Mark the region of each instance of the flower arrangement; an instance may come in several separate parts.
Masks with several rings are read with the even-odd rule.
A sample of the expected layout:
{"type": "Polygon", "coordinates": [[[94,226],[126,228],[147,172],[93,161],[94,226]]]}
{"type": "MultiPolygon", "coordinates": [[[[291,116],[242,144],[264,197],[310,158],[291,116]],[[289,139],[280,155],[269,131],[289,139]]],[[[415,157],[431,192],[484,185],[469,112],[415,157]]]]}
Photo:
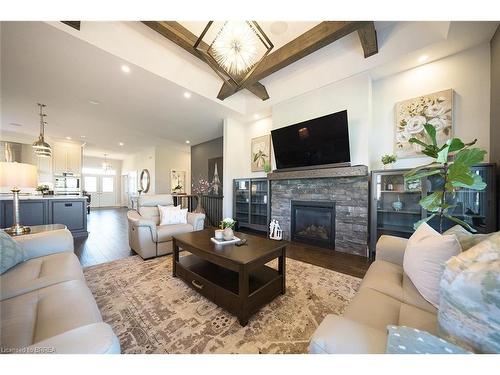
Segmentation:
{"type": "Polygon", "coordinates": [[[227,217],[229,218],[224,218],[220,223],[220,228],[223,229],[229,228],[233,230],[236,222],[234,219],[227,217]]]}
{"type": "Polygon", "coordinates": [[[381,157],[381,161],[383,164],[385,166],[396,162],[397,158],[396,155],[392,155],[386,154],[381,157]]]}
{"type": "Polygon", "coordinates": [[[425,143],[429,143],[431,141],[424,127],[425,124],[433,126],[436,131],[436,137],[438,142],[445,142],[452,136],[452,90],[447,90],[402,102],[397,104],[396,145],[396,149],[399,156],[415,156],[424,149],[418,144],[410,142],[410,139],[417,139],[425,143]]]}
{"type": "Polygon", "coordinates": [[[199,195],[208,194],[209,190],[210,190],[211,186],[210,182],[206,179],[200,177],[197,182],[196,184],[193,184],[192,189],[193,194],[199,195]]]}
{"type": "Polygon", "coordinates": [[[42,192],[47,191],[49,190],[49,186],[45,184],[41,184],[36,187],[36,191],[42,192]]]}

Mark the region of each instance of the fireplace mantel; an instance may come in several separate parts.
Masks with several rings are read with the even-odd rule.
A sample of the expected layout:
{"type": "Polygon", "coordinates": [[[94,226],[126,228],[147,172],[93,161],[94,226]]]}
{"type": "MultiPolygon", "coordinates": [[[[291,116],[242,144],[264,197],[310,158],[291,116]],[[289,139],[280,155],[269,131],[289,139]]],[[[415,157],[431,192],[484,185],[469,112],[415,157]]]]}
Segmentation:
{"type": "Polygon", "coordinates": [[[267,176],[268,180],[287,180],[306,179],[348,177],[359,177],[368,175],[368,167],[364,165],[357,165],[357,166],[329,168],[291,171],[276,171],[268,174],[267,176]]]}

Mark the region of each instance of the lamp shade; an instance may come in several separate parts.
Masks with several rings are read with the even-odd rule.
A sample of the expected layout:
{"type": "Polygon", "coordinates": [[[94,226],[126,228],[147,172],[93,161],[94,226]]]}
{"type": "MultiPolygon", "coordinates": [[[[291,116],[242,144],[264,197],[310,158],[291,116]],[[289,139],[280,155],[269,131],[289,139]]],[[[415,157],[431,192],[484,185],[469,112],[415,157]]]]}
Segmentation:
{"type": "Polygon", "coordinates": [[[21,189],[22,188],[35,188],[37,185],[38,176],[37,175],[37,170],[36,166],[30,164],[13,162],[0,162],[0,187],[6,187],[10,189],[15,188],[21,189]]]}

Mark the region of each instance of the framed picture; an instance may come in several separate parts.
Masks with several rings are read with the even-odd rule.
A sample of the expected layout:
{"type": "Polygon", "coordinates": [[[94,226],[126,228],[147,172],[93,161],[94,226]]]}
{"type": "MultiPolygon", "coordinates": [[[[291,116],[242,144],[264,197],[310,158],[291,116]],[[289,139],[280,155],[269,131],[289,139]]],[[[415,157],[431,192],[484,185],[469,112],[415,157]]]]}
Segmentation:
{"type": "Polygon", "coordinates": [[[442,144],[453,137],[453,90],[450,89],[425,95],[396,103],[395,110],[395,120],[396,118],[395,130],[394,151],[398,158],[405,158],[422,156],[421,152],[422,148],[420,145],[408,142],[410,138],[414,137],[426,143],[431,142],[424,128],[424,124],[430,124],[434,126],[436,130],[436,136],[438,144],[442,144]]]}
{"type": "Polygon", "coordinates": [[[170,179],[171,185],[171,189],[172,193],[180,194],[181,193],[185,193],[186,175],[186,171],[172,170],[171,171],[170,179]]]}
{"type": "Polygon", "coordinates": [[[218,157],[216,158],[208,159],[208,180],[210,183],[210,187],[209,194],[219,196],[223,194],[223,182],[222,184],[223,178],[223,157],[218,157]]]}
{"type": "Polygon", "coordinates": [[[254,172],[264,171],[264,167],[266,164],[270,164],[270,155],[271,151],[270,140],[270,134],[251,139],[251,171],[254,172]]]}

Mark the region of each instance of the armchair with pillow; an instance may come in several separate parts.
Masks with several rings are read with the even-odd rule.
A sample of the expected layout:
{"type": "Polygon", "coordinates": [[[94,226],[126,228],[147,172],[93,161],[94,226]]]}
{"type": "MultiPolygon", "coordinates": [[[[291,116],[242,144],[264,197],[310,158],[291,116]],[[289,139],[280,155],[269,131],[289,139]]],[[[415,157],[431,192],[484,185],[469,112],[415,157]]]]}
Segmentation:
{"type": "Polygon", "coordinates": [[[131,210],[127,213],[129,229],[129,244],[132,250],[133,250],[144,259],[155,257],[168,254],[172,252],[172,236],[179,234],[202,230],[204,229],[204,223],[205,215],[198,213],[191,213],[184,209],[174,206],[172,194],[158,194],[156,195],[142,195],[138,197],[137,210],[131,210]]]}

